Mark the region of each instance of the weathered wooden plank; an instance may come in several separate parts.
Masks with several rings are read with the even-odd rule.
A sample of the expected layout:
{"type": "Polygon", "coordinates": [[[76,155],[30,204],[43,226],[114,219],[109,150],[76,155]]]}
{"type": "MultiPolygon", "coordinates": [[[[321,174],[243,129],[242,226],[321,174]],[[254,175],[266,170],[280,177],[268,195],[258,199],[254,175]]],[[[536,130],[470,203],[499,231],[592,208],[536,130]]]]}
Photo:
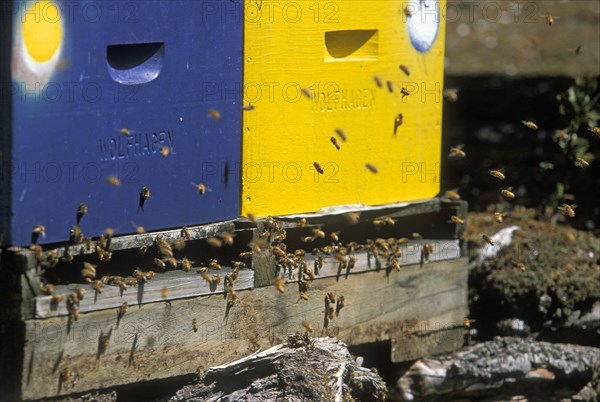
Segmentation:
{"type": "Polygon", "coordinates": [[[105,310],[81,314],[78,321],[71,322],[64,316],[26,321],[24,359],[19,386],[21,398],[28,399],[54,396],[190,373],[247,355],[260,347],[265,348],[281,342],[289,333],[303,330],[301,321],[311,322],[317,335],[333,335],[350,345],[399,338],[407,331],[414,332],[414,327],[432,328],[461,322],[467,310],[467,260],[461,259],[429,264],[406,266],[399,272],[367,272],[350,275],[341,279],[332,278],[316,279],[310,289],[308,302],[299,299],[296,286],[287,284],[285,293],[281,294],[273,286],[237,292],[237,305],[229,309],[222,295],[212,295],[161,303],[144,304],[131,308],[119,321],[114,310],[105,310]],[[325,318],[324,297],[328,291],[345,297],[346,305],[332,321],[325,318]],[[197,332],[191,325],[195,318],[197,332]]]}
{"type": "Polygon", "coordinates": [[[388,204],[377,206],[369,206],[360,204],[331,207],[324,208],[318,212],[280,216],[276,217],[276,219],[284,222],[284,228],[293,228],[298,227],[298,221],[301,217],[307,219],[307,226],[324,224],[332,220],[338,219],[348,213],[355,212],[362,214],[358,221],[366,221],[386,216],[403,217],[429,213],[434,213],[440,211],[440,201],[438,198],[428,199],[428,200],[405,203],[388,204]]]}
{"type": "MultiPolygon", "coordinates": [[[[418,239],[401,245],[402,256],[398,260],[401,266],[420,264],[425,264],[460,258],[461,254],[460,245],[458,240],[442,240],[418,239]],[[426,243],[431,245],[433,249],[427,260],[424,260],[423,250],[426,243]]],[[[388,266],[386,260],[372,255],[366,252],[361,252],[353,255],[356,260],[356,264],[354,268],[340,270],[340,262],[331,256],[324,256],[323,261],[323,267],[318,269],[317,275],[319,278],[344,276],[353,273],[383,270],[388,266]]],[[[315,265],[316,256],[311,255],[307,255],[305,259],[311,267],[315,265]]],[[[296,279],[294,275],[292,278],[296,279]]]]}
{"type": "MultiPolygon", "coordinates": [[[[98,294],[93,291],[89,285],[55,286],[55,295],[63,295],[63,301],[55,305],[52,301],[52,296],[39,296],[35,298],[35,317],[40,318],[69,315],[66,305],[67,295],[74,292],[77,286],[82,287],[86,292],[84,299],[80,301],[79,312],[87,312],[120,307],[125,302],[132,306],[161,301],[167,301],[213,294],[223,294],[224,277],[233,270],[227,267],[219,271],[212,270],[209,275],[217,275],[221,278],[219,284],[209,285],[197,272],[171,271],[156,275],[155,279],[121,291],[117,285],[107,285],[102,288],[102,293],[98,294]]],[[[254,271],[249,269],[240,270],[238,276],[234,283],[234,290],[251,289],[254,285],[254,271]]]]}
{"type": "Polygon", "coordinates": [[[392,338],[391,349],[391,362],[400,362],[414,360],[424,356],[432,355],[449,352],[459,349],[464,343],[464,337],[466,330],[461,322],[451,322],[447,323],[439,323],[433,328],[427,328],[416,326],[413,333],[409,329],[399,337],[392,338]]]}
{"type": "MultiPolygon", "coordinates": [[[[182,227],[178,229],[138,234],[113,237],[111,241],[111,247],[113,251],[134,249],[144,246],[151,246],[154,242],[155,238],[159,236],[163,237],[167,242],[172,243],[177,239],[182,237],[182,227]]],[[[223,231],[233,232],[235,228],[235,224],[233,220],[206,225],[196,226],[191,226],[188,228],[189,240],[203,239],[214,236],[223,231]]],[[[83,244],[73,244],[75,245],[57,246],[57,252],[59,257],[64,256],[66,249],[70,255],[90,254],[95,252],[95,247],[88,248],[83,244]]]]}

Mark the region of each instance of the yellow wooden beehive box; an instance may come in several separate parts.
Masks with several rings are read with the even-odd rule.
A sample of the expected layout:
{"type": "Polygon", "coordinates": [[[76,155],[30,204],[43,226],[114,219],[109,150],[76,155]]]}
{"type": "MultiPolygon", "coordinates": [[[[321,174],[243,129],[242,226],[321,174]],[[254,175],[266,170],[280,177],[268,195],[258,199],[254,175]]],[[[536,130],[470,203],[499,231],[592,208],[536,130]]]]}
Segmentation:
{"type": "Polygon", "coordinates": [[[439,192],[445,23],[445,1],[339,0],[332,2],[297,1],[293,2],[273,2],[258,0],[245,0],[245,51],[242,177],[242,214],[261,216],[313,212],[327,206],[354,204],[376,205],[431,198],[439,192]],[[315,161],[322,167],[323,173],[316,172],[315,161]],[[336,130],[341,130],[347,141],[343,140],[336,130]],[[377,173],[368,168],[367,164],[375,166],[377,173]],[[341,149],[332,142],[333,136],[341,149]]]}

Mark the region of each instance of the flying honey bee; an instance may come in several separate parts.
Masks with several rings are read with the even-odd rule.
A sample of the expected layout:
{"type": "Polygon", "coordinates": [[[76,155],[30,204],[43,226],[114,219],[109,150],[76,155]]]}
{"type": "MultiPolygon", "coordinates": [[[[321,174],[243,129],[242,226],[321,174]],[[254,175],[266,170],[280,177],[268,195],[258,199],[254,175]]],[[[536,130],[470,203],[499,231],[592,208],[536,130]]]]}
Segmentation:
{"type": "Polygon", "coordinates": [[[173,243],[173,247],[178,251],[179,251],[183,250],[186,246],[186,242],[184,238],[180,237],[181,238],[177,238],[173,243]]]}
{"type": "Polygon", "coordinates": [[[136,229],[136,233],[139,234],[144,234],[146,232],[144,227],[136,224],[135,222],[131,221],[132,226],[136,229]]]}
{"type": "Polygon", "coordinates": [[[403,10],[403,14],[408,18],[412,17],[413,15],[413,13],[410,7],[407,5],[403,10]]]}
{"type": "Polygon", "coordinates": [[[302,324],[305,329],[310,333],[314,332],[313,331],[313,328],[311,324],[310,323],[306,321],[302,321],[302,324]]]}
{"type": "Polygon", "coordinates": [[[138,210],[144,211],[144,206],[147,200],[151,197],[151,193],[148,187],[144,186],[142,186],[139,196],[139,208],[138,210]]]}
{"type": "Polygon", "coordinates": [[[84,289],[82,287],[78,286],[75,289],[75,293],[77,297],[78,301],[79,301],[83,300],[85,293],[84,289]]]}
{"type": "Polygon", "coordinates": [[[253,111],[255,108],[255,106],[251,104],[247,104],[242,107],[242,110],[247,111],[253,111]]]}
{"type": "Polygon", "coordinates": [[[191,186],[192,184],[197,190],[199,194],[199,195],[203,195],[207,192],[212,192],[212,189],[209,188],[203,184],[197,184],[193,182],[191,182],[191,186]]]}
{"type": "Polygon", "coordinates": [[[377,174],[379,172],[378,168],[374,165],[370,163],[366,163],[365,166],[371,173],[377,174]]]}
{"type": "Polygon", "coordinates": [[[336,138],[332,136],[330,139],[330,140],[337,150],[340,150],[341,148],[336,138]]]}
{"type": "Polygon", "coordinates": [[[302,291],[298,293],[300,294],[299,295],[300,299],[307,301],[309,300],[309,297],[307,293],[302,291]]]}
{"type": "Polygon", "coordinates": [[[107,184],[108,184],[114,187],[117,187],[121,185],[121,180],[114,176],[108,176],[106,179],[107,184]]]}
{"type": "Polygon", "coordinates": [[[302,95],[306,97],[308,100],[312,100],[313,96],[312,93],[309,88],[303,87],[302,86],[301,91],[302,95]]]}
{"type": "Polygon", "coordinates": [[[455,215],[453,215],[452,217],[451,215],[450,222],[451,222],[459,224],[464,224],[464,220],[459,217],[455,215]]]}
{"type": "Polygon", "coordinates": [[[230,246],[233,245],[234,241],[234,237],[231,233],[226,231],[223,231],[219,233],[219,238],[220,236],[222,240],[223,238],[224,243],[230,246]]]}
{"type": "Polygon", "coordinates": [[[413,239],[422,239],[422,235],[420,233],[414,232],[415,233],[411,233],[413,234],[411,235],[413,239]]]}
{"type": "Polygon", "coordinates": [[[577,158],[575,162],[575,166],[583,168],[585,168],[589,167],[589,162],[582,158],[577,158]]]}
{"type": "Polygon", "coordinates": [[[318,162],[314,162],[313,165],[316,171],[320,174],[324,174],[324,171],[322,167],[318,162]]]}
{"type": "Polygon", "coordinates": [[[281,293],[284,293],[284,279],[280,276],[279,275],[276,279],[275,284],[276,289],[281,293]]]}
{"type": "Polygon", "coordinates": [[[95,278],[96,276],[96,266],[88,262],[83,262],[83,268],[81,272],[82,277],[87,278],[95,278]]]}
{"type": "Polygon", "coordinates": [[[374,221],[373,219],[373,224],[376,228],[380,228],[384,226],[385,225],[385,221],[381,219],[375,219],[374,221]]]}
{"type": "Polygon", "coordinates": [[[445,192],[443,197],[448,199],[452,201],[456,201],[460,200],[460,196],[457,190],[459,189],[455,189],[453,190],[448,190],[445,192]]]}
{"type": "Polygon", "coordinates": [[[163,157],[167,157],[171,152],[171,148],[168,146],[163,146],[160,151],[162,156],[163,157]]]}
{"type": "Polygon", "coordinates": [[[298,227],[300,228],[304,228],[304,226],[305,226],[307,222],[306,218],[300,218],[298,222],[298,227]]]}
{"type": "Polygon", "coordinates": [[[341,140],[342,142],[346,142],[347,140],[347,136],[344,130],[338,128],[334,130],[336,131],[335,132],[341,140]]]}
{"type": "Polygon", "coordinates": [[[79,224],[81,220],[88,212],[88,207],[86,203],[85,202],[81,202],[79,205],[76,216],[77,220],[77,224],[79,224]]]}
{"type": "Polygon", "coordinates": [[[194,318],[192,321],[192,328],[194,332],[197,332],[199,328],[198,324],[196,319],[194,318]]]}
{"type": "Polygon", "coordinates": [[[530,121],[521,121],[521,123],[525,125],[528,128],[532,130],[538,130],[539,127],[534,122],[530,121]]]}
{"type": "Polygon", "coordinates": [[[467,317],[466,316],[463,320],[463,326],[467,328],[470,328],[471,324],[477,321],[475,320],[470,319],[467,317]]]}
{"type": "Polygon", "coordinates": [[[565,237],[568,242],[572,243],[576,241],[575,235],[571,231],[567,231],[565,234],[565,237]]]}
{"type": "Polygon", "coordinates": [[[510,192],[511,188],[507,189],[503,189],[502,188],[501,193],[505,198],[509,199],[513,199],[515,198],[515,194],[511,191],[510,192]]]}
{"type": "Polygon", "coordinates": [[[356,224],[359,222],[360,218],[360,213],[356,212],[350,212],[345,214],[346,220],[347,218],[348,223],[352,224],[356,224]]]}
{"type": "Polygon", "coordinates": [[[393,135],[394,137],[397,135],[397,131],[400,126],[402,126],[403,122],[403,115],[404,114],[400,113],[395,117],[394,122],[394,130],[393,135]]]}
{"type": "Polygon", "coordinates": [[[588,130],[595,134],[599,139],[600,137],[600,127],[591,127],[593,128],[588,128],[588,130]]]}
{"type": "Polygon", "coordinates": [[[448,88],[450,89],[445,89],[443,92],[443,96],[450,102],[454,102],[458,101],[458,91],[460,91],[456,88],[448,88]]]}
{"type": "Polygon", "coordinates": [[[338,236],[340,232],[338,231],[330,233],[330,235],[331,239],[335,242],[339,242],[339,236],[338,236]]]}
{"type": "Polygon", "coordinates": [[[522,272],[526,270],[526,265],[521,262],[520,262],[517,264],[517,268],[522,272]]]}
{"type": "Polygon", "coordinates": [[[208,110],[208,115],[212,118],[217,121],[221,119],[221,114],[215,109],[212,108],[208,110]]]}
{"type": "Polygon", "coordinates": [[[402,87],[400,92],[401,92],[403,100],[406,96],[412,95],[411,94],[406,88],[402,87]]]}
{"type": "Polygon", "coordinates": [[[386,83],[388,91],[391,93],[393,93],[394,89],[393,84],[389,79],[386,83]]]}
{"type": "Polygon", "coordinates": [[[393,218],[390,217],[386,217],[384,220],[385,224],[387,225],[394,226],[396,222],[393,218]]]}
{"type": "Polygon", "coordinates": [[[158,258],[154,258],[154,260],[153,260],[155,264],[156,265],[161,268],[166,268],[166,265],[164,261],[158,258]]]}
{"type": "Polygon", "coordinates": [[[505,176],[502,171],[498,170],[490,170],[490,175],[501,180],[505,180],[505,176]]]}
{"type": "Polygon", "coordinates": [[[461,149],[465,146],[462,144],[450,148],[450,152],[448,156],[454,158],[462,158],[466,157],[466,153],[461,149]]]}
{"type": "Polygon", "coordinates": [[[409,68],[405,65],[402,65],[402,63],[399,67],[402,72],[408,76],[410,76],[410,72],[409,68]]]}
{"type": "Polygon", "coordinates": [[[313,229],[312,231],[315,236],[315,238],[324,238],[325,236],[325,232],[319,229],[313,229]]]}
{"type": "Polygon", "coordinates": [[[576,206],[575,205],[561,204],[558,209],[566,216],[570,218],[574,218],[575,217],[575,213],[574,208],[576,208],[576,206]]]}
{"type": "Polygon", "coordinates": [[[430,243],[425,243],[423,247],[423,251],[424,259],[428,261],[430,256],[433,252],[433,248],[430,243]]]}
{"type": "Polygon", "coordinates": [[[183,257],[181,261],[181,265],[183,270],[189,272],[190,271],[192,267],[192,263],[185,257],[183,257]]]}
{"type": "Polygon", "coordinates": [[[164,299],[168,298],[169,291],[167,287],[163,287],[161,290],[161,297],[164,299]]]}
{"type": "Polygon", "coordinates": [[[494,218],[495,222],[500,223],[502,223],[505,215],[499,212],[495,212],[494,214],[494,218]]]}
{"type": "Polygon", "coordinates": [[[39,236],[42,236],[42,238],[45,238],[45,233],[46,229],[45,226],[41,225],[35,225],[32,232],[32,243],[36,243],[39,236]]]}
{"type": "Polygon", "coordinates": [[[123,136],[130,136],[134,133],[132,131],[126,128],[123,128],[119,130],[120,132],[123,136]]]}
{"type": "Polygon", "coordinates": [[[377,87],[381,88],[383,85],[381,78],[378,76],[374,76],[373,78],[377,86],[377,87]]]}
{"type": "Polygon", "coordinates": [[[211,246],[215,248],[218,248],[222,246],[223,244],[223,242],[219,239],[215,237],[210,237],[206,239],[206,242],[211,246]]]}
{"type": "Polygon", "coordinates": [[[552,26],[555,22],[555,19],[559,19],[559,17],[556,17],[549,14],[546,14],[545,17],[546,23],[548,26],[552,26]]]}
{"type": "Polygon", "coordinates": [[[247,213],[247,217],[251,222],[256,223],[257,219],[255,215],[251,213],[247,213]]]}
{"type": "Polygon", "coordinates": [[[307,236],[302,238],[301,237],[301,241],[307,243],[312,242],[316,239],[312,236],[307,236]]]}
{"type": "Polygon", "coordinates": [[[494,246],[495,245],[493,241],[490,237],[485,234],[483,234],[482,237],[486,243],[492,246],[494,246]]]}

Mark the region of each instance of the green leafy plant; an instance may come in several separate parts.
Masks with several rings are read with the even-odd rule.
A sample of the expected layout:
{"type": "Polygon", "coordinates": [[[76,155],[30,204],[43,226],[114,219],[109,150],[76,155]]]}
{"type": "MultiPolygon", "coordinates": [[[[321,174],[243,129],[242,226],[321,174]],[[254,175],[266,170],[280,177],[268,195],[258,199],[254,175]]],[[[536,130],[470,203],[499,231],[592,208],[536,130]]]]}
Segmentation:
{"type": "Polygon", "coordinates": [[[588,129],[597,126],[600,119],[600,94],[597,80],[587,80],[583,78],[577,78],[572,86],[564,93],[557,95],[557,100],[559,104],[559,111],[565,122],[566,127],[562,130],[558,130],[554,139],[561,150],[563,159],[554,163],[544,161],[539,166],[544,169],[554,169],[562,175],[563,183],[558,182],[555,191],[546,199],[545,206],[550,209],[555,209],[562,199],[566,189],[564,183],[568,183],[571,177],[578,168],[576,164],[579,158],[589,163],[594,156],[588,152],[590,146],[589,137],[594,136],[588,129]]]}

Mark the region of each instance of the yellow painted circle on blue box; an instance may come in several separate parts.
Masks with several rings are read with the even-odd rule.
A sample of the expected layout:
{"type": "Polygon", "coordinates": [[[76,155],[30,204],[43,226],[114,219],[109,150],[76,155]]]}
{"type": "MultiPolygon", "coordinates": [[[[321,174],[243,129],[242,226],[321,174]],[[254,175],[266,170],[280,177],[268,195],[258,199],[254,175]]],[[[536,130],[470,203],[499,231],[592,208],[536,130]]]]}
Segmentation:
{"type": "Polygon", "coordinates": [[[60,10],[57,4],[51,1],[39,1],[32,4],[24,14],[22,25],[22,32],[24,43],[28,53],[33,60],[41,63],[46,62],[52,58],[60,47],[63,37],[63,30],[61,25],[60,10]]]}

